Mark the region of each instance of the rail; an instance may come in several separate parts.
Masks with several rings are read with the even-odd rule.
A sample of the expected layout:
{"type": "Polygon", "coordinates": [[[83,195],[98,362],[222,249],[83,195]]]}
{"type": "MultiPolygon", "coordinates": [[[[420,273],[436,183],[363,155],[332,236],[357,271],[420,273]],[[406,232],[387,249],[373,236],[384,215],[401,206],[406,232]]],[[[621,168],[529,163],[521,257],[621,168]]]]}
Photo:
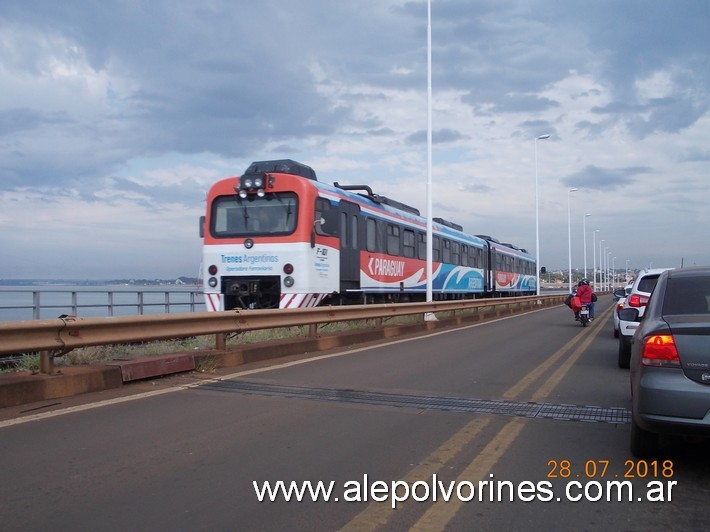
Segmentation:
{"type": "Polygon", "coordinates": [[[43,314],[49,312],[56,314],[63,313],[77,315],[88,313],[96,317],[102,311],[109,316],[132,313],[140,315],[164,312],[184,311],[195,312],[204,310],[203,293],[198,290],[183,291],[169,290],[127,290],[121,289],[113,290],[73,289],[69,290],[45,289],[4,289],[0,291],[0,316],[9,315],[31,316],[33,320],[43,319],[43,314]],[[10,304],[2,304],[2,299],[14,301],[10,304]]]}
{"type": "Polygon", "coordinates": [[[0,323],[0,355],[40,351],[42,372],[51,372],[53,358],[67,353],[73,349],[92,346],[172,339],[216,334],[215,345],[216,349],[225,349],[225,334],[230,333],[308,325],[308,335],[317,336],[317,325],[326,323],[420,315],[423,322],[429,315],[448,314],[453,317],[459,312],[472,311],[478,313],[487,310],[500,315],[533,308],[561,304],[565,295],[509,297],[507,298],[376,305],[362,305],[272,310],[234,310],[230,311],[94,318],[81,318],[70,316],[52,319],[0,323]]]}

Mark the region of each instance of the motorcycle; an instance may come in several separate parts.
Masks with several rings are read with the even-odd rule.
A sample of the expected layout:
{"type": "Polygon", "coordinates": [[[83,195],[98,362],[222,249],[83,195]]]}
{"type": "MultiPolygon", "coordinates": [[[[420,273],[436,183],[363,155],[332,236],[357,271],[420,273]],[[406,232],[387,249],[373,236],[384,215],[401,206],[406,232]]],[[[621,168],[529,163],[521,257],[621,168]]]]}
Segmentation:
{"type": "Polygon", "coordinates": [[[580,310],[579,311],[579,320],[582,326],[582,327],[586,327],[589,323],[590,322],[589,315],[589,307],[587,304],[583,304],[580,310]]]}

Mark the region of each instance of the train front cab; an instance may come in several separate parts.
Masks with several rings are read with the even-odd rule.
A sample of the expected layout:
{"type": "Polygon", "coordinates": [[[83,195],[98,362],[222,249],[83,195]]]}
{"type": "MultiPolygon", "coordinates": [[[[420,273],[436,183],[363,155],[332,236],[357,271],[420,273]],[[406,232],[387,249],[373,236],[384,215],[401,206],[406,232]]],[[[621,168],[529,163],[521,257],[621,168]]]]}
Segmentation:
{"type": "Polygon", "coordinates": [[[262,171],[258,168],[237,178],[229,178],[216,183],[209,192],[207,213],[202,223],[204,238],[203,267],[205,300],[209,310],[276,308],[315,306],[331,291],[337,290],[337,238],[331,234],[337,231],[336,212],[329,208],[330,202],[318,197],[317,187],[312,179],[290,173],[262,171]]]}

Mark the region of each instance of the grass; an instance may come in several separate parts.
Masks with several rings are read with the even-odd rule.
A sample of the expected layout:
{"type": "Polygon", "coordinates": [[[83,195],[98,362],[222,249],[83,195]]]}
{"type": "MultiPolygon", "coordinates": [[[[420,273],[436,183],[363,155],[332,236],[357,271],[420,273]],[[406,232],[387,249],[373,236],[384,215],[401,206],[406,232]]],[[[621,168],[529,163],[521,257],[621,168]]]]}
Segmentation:
{"type": "Polygon", "coordinates": [[[37,373],[40,368],[40,358],[39,353],[32,352],[30,353],[23,353],[20,358],[4,364],[0,368],[0,373],[26,372],[37,373]]]}

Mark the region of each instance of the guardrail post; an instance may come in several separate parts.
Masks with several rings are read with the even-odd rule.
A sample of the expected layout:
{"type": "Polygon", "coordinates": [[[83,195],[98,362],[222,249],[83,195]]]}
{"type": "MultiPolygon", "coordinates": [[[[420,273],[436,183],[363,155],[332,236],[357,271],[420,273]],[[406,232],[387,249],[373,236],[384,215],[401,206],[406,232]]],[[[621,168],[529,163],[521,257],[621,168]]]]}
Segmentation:
{"type": "Polygon", "coordinates": [[[215,336],[215,349],[218,350],[226,350],[226,334],[224,333],[217,333],[215,336]]]}
{"type": "Polygon", "coordinates": [[[33,319],[38,321],[41,317],[41,312],[40,291],[33,291],[33,319]]]}
{"type": "Polygon", "coordinates": [[[318,333],[317,332],[317,328],[318,324],[309,324],[308,327],[308,336],[312,338],[313,338],[317,337],[318,333]]]}
{"type": "Polygon", "coordinates": [[[54,358],[50,351],[41,351],[39,354],[40,370],[39,368],[40,373],[50,375],[54,373],[54,358]]]}

